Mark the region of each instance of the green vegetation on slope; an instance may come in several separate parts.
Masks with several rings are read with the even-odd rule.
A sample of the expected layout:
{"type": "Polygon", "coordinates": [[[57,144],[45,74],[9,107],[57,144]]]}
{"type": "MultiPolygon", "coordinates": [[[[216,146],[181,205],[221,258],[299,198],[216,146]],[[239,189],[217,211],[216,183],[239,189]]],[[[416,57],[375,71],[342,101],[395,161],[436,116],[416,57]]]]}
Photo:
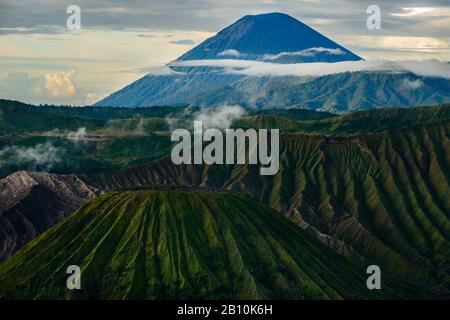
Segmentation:
{"type": "MultiPolygon", "coordinates": [[[[0,124],[29,132],[39,130],[52,130],[56,128],[63,129],[67,128],[71,129],[90,124],[96,127],[104,125],[110,120],[144,118],[160,118],[181,116],[186,114],[186,108],[180,107],[153,107],[136,109],[132,108],[85,107],[49,106],[45,105],[37,106],[15,101],[0,99],[0,124]],[[30,120],[34,117],[37,117],[35,124],[30,120]],[[25,120],[21,123],[22,116],[25,120]],[[70,123],[71,118],[74,123],[70,123]]],[[[193,112],[199,108],[188,108],[193,112]]],[[[1,125],[0,129],[3,129],[1,125]]]]}
{"type": "MultiPolygon", "coordinates": [[[[0,178],[19,170],[48,171],[54,173],[79,173],[108,172],[148,163],[169,155],[172,144],[169,137],[173,127],[192,129],[192,121],[200,108],[160,107],[136,109],[116,108],[81,108],[38,106],[32,106],[10,101],[0,100],[0,178]],[[81,129],[86,133],[79,141],[69,140],[70,135],[74,135],[81,129]]],[[[450,121],[450,105],[409,109],[387,109],[366,111],[340,116],[300,109],[248,110],[247,115],[236,121],[232,127],[255,128],[279,128],[282,134],[301,133],[313,135],[344,136],[391,131],[419,124],[426,125],[437,125],[450,121]]]]}
{"type": "Polygon", "coordinates": [[[234,127],[255,128],[279,128],[282,133],[300,133],[331,136],[344,136],[377,133],[405,128],[417,125],[439,124],[450,120],[450,105],[447,104],[439,106],[414,108],[408,109],[380,109],[356,112],[340,116],[327,117],[315,119],[298,119],[288,114],[273,114],[267,113],[252,115],[243,118],[233,125],[234,127]]]}
{"type": "Polygon", "coordinates": [[[442,288],[444,296],[450,289],[450,122],[440,124],[419,126],[381,134],[333,138],[328,137],[294,134],[281,136],[280,171],[274,176],[261,176],[257,165],[215,166],[176,166],[168,159],[146,166],[122,171],[117,173],[82,178],[97,187],[110,190],[134,187],[149,187],[162,184],[217,187],[245,192],[286,215],[299,226],[308,230],[333,248],[349,256],[360,257],[380,266],[385,270],[415,281],[420,269],[435,279],[429,284],[442,288]]]}
{"type": "Polygon", "coordinates": [[[109,172],[141,164],[150,163],[170,154],[172,144],[169,137],[157,135],[146,135],[144,136],[130,136],[116,137],[112,139],[105,139],[92,137],[81,141],[71,141],[64,137],[46,136],[33,136],[17,141],[13,144],[0,144],[0,179],[14,172],[22,170],[41,171],[47,171],[60,174],[109,172]]]}
{"type": "MultiPolygon", "coordinates": [[[[410,109],[392,109],[374,110],[333,117],[318,117],[311,120],[276,112],[250,113],[236,124],[243,127],[282,128],[280,173],[273,177],[261,177],[257,166],[176,166],[166,159],[152,164],[118,172],[83,177],[91,184],[108,190],[167,185],[204,186],[222,188],[245,192],[286,215],[294,222],[334,249],[356,261],[380,265],[382,270],[414,283],[427,283],[438,297],[448,296],[450,289],[450,155],[450,105],[410,109]]],[[[66,121],[71,108],[60,109],[43,106],[61,118],[50,118],[48,123],[42,122],[47,113],[32,114],[39,118],[29,131],[19,123],[22,108],[11,119],[0,107],[0,126],[7,124],[12,129],[17,122],[19,136],[0,138],[0,176],[22,169],[43,170],[64,173],[87,173],[111,171],[148,163],[169,154],[171,146],[168,136],[150,133],[165,129],[165,120],[160,113],[154,118],[121,118],[120,113],[112,121],[98,110],[95,119],[69,118],[78,121],[95,121],[87,141],[69,141],[65,135],[49,136],[33,131],[50,129],[60,121],[66,121]],[[43,153],[58,158],[59,162],[42,162],[39,167],[35,162],[45,160],[39,152],[47,148],[47,143],[54,147],[55,154],[43,153]],[[35,163],[19,162],[17,156],[29,156],[35,163]],[[96,127],[99,119],[108,125],[96,127]]],[[[25,123],[32,120],[24,116],[25,123]]],[[[341,297],[347,297],[339,291],[341,297]]]]}
{"type": "MultiPolygon", "coordinates": [[[[123,131],[134,131],[138,128],[146,133],[161,131],[170,131],[171,127],[166,120],[170,119],[179,121],[178,126],[191,126],[190,122],[201,109],[197,107],[157,107],[133,109],[126,108],[87,107],[81,108],[46,106],[33,106],[14,101],[0,100],[0,134],[47,132],[55,129],[64,130],[74,130],[84,126],[90,131],[102,129],[117,129],[123,131]]],[[[234,123],[232,127],[267,128],[279,128],[283,132],[298,132],[329,135],[349,135],[369,133],[374,133],[403,128],[415,125],[436,123],[450,120],[450,104],[445,104],[440,106],[403,109],[376,109],[352,113],[342,116],[302,109],[247,110],[247,115],[234,123]]]]}
{"type": "Polygon", "coordinates": [[[40,132],[49,131],[57,128],[61,130],[76,130],[81,127],[84,127],[91,130],[103,127],[106,122],[99,120],[79,117],[47,112],[39,107],[28,105],[13,101],[0,100],[0,134],[10,134],[40,132]]]}
{"type": "Polygon", "coordinates": [[[169,191],[129,191],[105,194],[92,201],[63,221],[27,245],[0,266],[0,297],[19,299],[268,299],[329,299],[427,297],[385,275],[383,290],[367,290],[365,268],[339,255],[299,228],[275,211],[244,195],[228,193],[169,191]],[[66,287],[66,268],[70,265],[79,265],[82,271],[81,280],[82,290],[69,291],[66,287]]]}

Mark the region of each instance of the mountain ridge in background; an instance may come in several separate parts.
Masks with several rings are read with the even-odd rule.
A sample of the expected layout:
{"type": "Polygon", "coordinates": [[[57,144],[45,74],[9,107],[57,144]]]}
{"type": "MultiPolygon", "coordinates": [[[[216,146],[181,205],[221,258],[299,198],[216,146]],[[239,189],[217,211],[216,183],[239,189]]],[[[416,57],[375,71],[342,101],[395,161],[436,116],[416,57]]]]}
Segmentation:
{"type": "Polygon", "coordinates": [[[444,103],[450,101],[450,80],[445,78],[425,77],[408,72],[371,71],[347,72],[315,77],[311,76],[281,76],[275,75],[253,76],[232,72],[227,67],[183,66],[187,61],[216,60],[247,60],[279,64],[306,63],[319,62],[323,63],[350,62],[361,60],[358,56],[292,17],[281,13],[273,13],[244,17],[175,60],[179,64],[168,65],[152,72],[95,104],[95,106],[130,107],[140,107],[158,105],[184,105],[212,107],[228,104],[260,109],[297,107],[335,113],[345,113],[360,110],[387,107],[412,107],[444,103]]]}

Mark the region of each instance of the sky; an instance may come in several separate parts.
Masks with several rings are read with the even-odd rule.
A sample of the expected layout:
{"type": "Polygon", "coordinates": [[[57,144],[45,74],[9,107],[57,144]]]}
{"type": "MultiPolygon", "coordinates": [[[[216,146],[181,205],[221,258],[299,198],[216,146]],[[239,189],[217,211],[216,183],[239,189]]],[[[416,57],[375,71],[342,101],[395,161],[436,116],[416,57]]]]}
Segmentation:
{"type": "Polygon", "coordinates": [[[352,0],[244,0],[127,0],[69,0],[0,0],[0,98],[11,99],[38,104],[89,105],[145,75],[149,68],[161,66],[171,61],[245,15],[272,12],[284,12],[298,19],[367,60],[424,60],[435,59],[450,62],[450,0],[418,1],[352,0]],[[78,5],[81,10],[81,30],[69,30],[66,26],[67,15],[66,10],[69,5],[78,5]],[[378,5],[381,10],[381,30],[369,30],[366,25],[367,9],[371,5],[378,5]]]}

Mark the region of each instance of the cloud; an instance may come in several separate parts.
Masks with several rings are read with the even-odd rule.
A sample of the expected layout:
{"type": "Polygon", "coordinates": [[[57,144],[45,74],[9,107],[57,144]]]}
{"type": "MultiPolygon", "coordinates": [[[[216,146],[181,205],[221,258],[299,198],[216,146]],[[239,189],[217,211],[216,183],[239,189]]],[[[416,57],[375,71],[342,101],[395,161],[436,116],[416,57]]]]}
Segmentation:
{"type": "Polygon", "coordinates": [[[194,114],[195,121],[202,121],[205,128],[210,128],[225,129],[230,128],[231,124],[236,120],[242,117],[245,113],[245,109],[237,105],[225,105],[215,108],[203,108],[199,111],[194,114]]]}
{"type": "Polygon", "coordinates": [[[440,50],[448,50],[449,48],[448,44],[445,40],[437,38],[427,37],[407,36],[409,37],[389,36],[382,36],[378,37],[368,36],[363,36],[359,37],[347,38],[347,43],[361,47],[359,48],[373,49],[398,50],[402,50],[410,52],[414,51],[433,52],[440,50]]]}
{"type": "Polygon", "coordinates": [[[424,84],[422,80],[418,79],[414,80],[408,79],[403,79],[400,86],[401,88],[409,90],[414,90],[419,88],[423,86],[424,84]]]}
{"type": "Polygon", "coordinates": [[[401,17],[426,16],[437,17],[441,17],[450,16],[450,8],[446,7],[403,7],[402,9],[401,7],[401,12],[397,12],[391,13],[392,16],[401,17]]]}
{"type": "MultiPolygon", "coordinates": [[[[75,78],[76,71],[70,68],[68,71],[44,72],[41,70],[30,72],[16,72],[7,74],[5,78],[0,80],[0,96],[5,99],[11,99],[36,104],[75,105],[88,105],[101,99],[106,93],[98,94],[98,91],[102,91],[102,87],[103,83],[97,82],[94,83],[90,82],[80,84],[75,78]]],[[[0,68],[5,65],[0,62],[0,68]]],[[[28,66],[27,61],[23,65],[28,66]]]]}
{"type": "Polygon", "coordinates": [[[165,76],[176,75],[180,75],[184,74],[184,73],[172,70],[169,66],[164,66],[160,67],[149,67],[139,68],[138,71],[141,72],[146,72],[149,74],[147,75],[156,76],[165,76]]]}
{"type": "Polygon", "coordinates": [[[219,57],[224,57],[247,58],[251,58],[259,60],[263,60],[272,61],[277,60],[283,57],[292,57],[299,56],[308,57],[312,57],[319,53],[325,53],[333,55],[343,55],[346,53],[342,49],[338,48],[333,48],[314,47],[306,49],[300,51],[288,52],[281,52],[277,54],[253,55],[248,54],[239,52],[238,50],[232,49],[225,50],[216,55],[219,57]]]}
{"type": "Polygon", "coordinates": [[[44,78],[45,78],[45,88],[48,94],[53,97],[66,97],[74,95],[75,91],[75,87],[73,83],[73,78],[75,75],[75,71],[73,69],[67,72],[62,71],[57,73],[47,73],[44,78]]]}
{"type": "Polygon", "coordinates": [[[419,76],[440,77],[450,79],[450,64],[436,60],[420,61],[347,61],[332,63],[311,63],[279,64],[275,63],[250,60],[240,60],[224,59],[222,60],[207,60],[177,61],[169,64],[175,66],[200,67],[204,66],[211,67],[223,67],[225,72],[232,74],[237,74],[253,76],[322,76],[347,72],[375,71],[378,72],[410,72],[419,76]]]}
{"type": "Polygon", "coordinates": [[[93,92],[88,92],[85,97],[85,104],[88,105],[92,104],[99,100],[99,95],[97,93],[93,92]]]}
{"type": "Polygon", "coordinates": [[[146,38],[154,38],[155,36],[151,34],[137,34],[137,37],[146,38]]]}
{"type": "Polygon", "coordinates": [[[137,10],[133,10],[129,8],[125,7],[106,7],[102,8],[93,8],[84,10],[84,12],[98,13],[115,14],[130,14],[132,15],[139,14],[139,11],[137,10]]]}
{"type": "Polygon", "coordinates": [[[49,142],[38,144],[32,147],[18,146],[8,146],[0,150],[0,156],[3,160],[2,163],[12,165],[26,166],[28,170],[49,170],[56,164],[62,161],[63,150],[55,146],[49,142]]]}
{"type": "Polygon", "coordinates": [[[145,125],[144,118],[140,117],[137,123],[134,131],[140,135],[144,135],[145,134],[145,130],[144,123],[145,125]]]}
{"type": "Polygon", "coordinates": [[[62,34],[67,31],[67,29],[60,26],[34,26],[32,27],[0,27],[0,35],[4,35],[15,34],[23,35],[44,34],[50,35],[53,34],[62,34]]]}
{"type": "MultiPolygon", "coordinates": [[[[244,15],[272,12],[284,12],[302,20],[313,27],[320,27],[323,34],[336,35],[359,35],[367,33],[366,22],[366,9],[369,4],[363,1],[343,0],[314,1],[310,0],[278,0],[252,1],[230,0],[226,1],[208,0],[168,0],[134,1],[116,0],[112,1],[96,0],[78,0],[77,3],[82,9],[83,28],[109,29],[118,30],[142,28],[157,30],[163,30],[218,31],[244,15]]],[[[3,27],[5,32],[14,32],[18,29],[34,29],[38,32],[47,33],[48,26],[59,27],[64,33],[64,10],[67,5],[59,1],[37,0],[16,0],[10,4],[4,1],[0,5],[0,27],[3,27]],[[30,15],[30,6],[34,11],[30,15]]],[[[424,19],[430,15],[443,16],[444,9],[448,10],[448,0],[411,1],[405,0],[378,0],[376,4],[381,6],[385,33],[407,36],[413,34],[410,28],[418,25],[417,19],[424,19]],[[422,7],[433,10],[420,14],[416,14],[422,7]],[[405,18],[404,14],[411,14],[405,18]]],[[[449,32],[436,27],[430,26],[426,28],[420,26],[416,30],[423,35],[432,36],[438,33],[449,32]]]]}
{"type": "Polygon", "coordinates": [[[67,135],[67,139],[71,140],[75,142],[85,142],[87,139],[87,132],[86,128],[82,127],[83,128],[80,128],[76,131],[69,132],[67,135]]]}
{"type": "Polygon", "coordinates": [[[248,60],[226,59],[205,59],[203,60],[185,60],[181,61],[181,60],[174,61],[168,64],[168,66],[183,67],[221,67],[242,68],[246,68],[266,63],[262,62],[254,60],[248,60]]]}
{"type": "Polygon", "coordinates": [[[333,55],[344,55],[345,53],[342,49],[338,48],[333,49],[320,47],[312,47],[314,48],[309,48],[301,51],[291,52],[282,52],[274,55],[272,54],[267,54],[263,56],[263,60],[277,60],[282,57],[289,56],[297,56],[310,57],[314,56],[318,53],[327,53],[333,55]]]}
{"type": "Polygon", "coordinates": [[[426,7],[415,7],[411,8],[407,7],[409,8],[401,8],[402,12],[398,13],[391,13],[392,16],[397,16],[401,17],[412,16],[420,15],[429,13],[434,11],[434,8],[426,7]]]}
{"type": "Polygon", "coordinates": [[[39,77],[31,77],[25,72],[20,72],[14,73],[8,75],[4,81],[5,93],[7,94],[6,98],[12,98],[19,99],[25,96],[42,95],[45,82],[43,78],[39,77]]]}
{"type": "Polygon", "coordinates": [[[173,44],[184,45],[194,45],[195,43],[195,41],[191,39],[183,39],[181,40],[177,40],[171,41],[169,42],[173,44]]]}
{"type": "Polygon", "coordinates": [[[217,56],[221,57],[224,56],[243,57],[247,55],[241,53],[237,50],[233,49],[227,49],[229,50],[225,50],[217,54],[217,56]]]}
{"type": "Polygon", "coordinates": [[[75,92],[75,87],[73,80],[75,74],[75,70],[71,70],[67,72],[62,71],[53,73],[47,73],[43,76],[31,77],[25,72],[16,73],[10,74],[6,77],[5,82],[6,89],[14,92],[15,98],[26,96],[31,96],[35,95],[39,96],[58,97],[67,97],[72,96],[75,92]]]}

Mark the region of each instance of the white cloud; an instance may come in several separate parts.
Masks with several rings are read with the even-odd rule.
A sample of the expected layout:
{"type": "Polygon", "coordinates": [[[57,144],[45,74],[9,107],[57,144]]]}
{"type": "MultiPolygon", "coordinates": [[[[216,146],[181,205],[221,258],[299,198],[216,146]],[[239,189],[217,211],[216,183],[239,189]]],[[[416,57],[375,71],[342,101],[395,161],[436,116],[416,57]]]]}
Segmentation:
{"type": "Polygon", "coordinates": [[[265,62],[263,62],[252,60],[248,60],[226,59],[207,59],[203,60],[194,60],[174,61],[168,64],[169,66],[194,67],[201,67],[205,66],[210,67],[220,67],[243,68],[247,68],[258,65],[265,62]]]}
{"type": "Polygon", "coordinates": [[[161,67],[156,67],[142,68],[141,70],[148,72],[148,75],[157,76],[163,76],[176,75],[183,74],[183,73],[172,70],[169,66],[163,66],[161,67]]]}
{"type": "Polygon", "coordinates": [[[203,108],[195,114],[194,113],[195,121],[202,121],[205,128],[210,128],[225,129],[229,128],[233,122],[241,117],[245,114],[245,109],[237,105],[225,105],[215,108],[203,108]]]}
{"type": "Polygon", "coordinates": [[[69,132],[67,135],[67,139],[71,140],[75,142],[85,142],[87,138],[87,132],[86,128],[82,127],[83,128],[80,128],[76,131],[69,132]]]}
{"type": "Polygon", "coordinates": [[[418,79],[414,80],[408,79],[403,79],[400,87],[407,90],[414,90],[419,88],[423,86],[424,84],[422,80],[418,79]]]}
{"type": "Polygon", "coordinates": [[[410,17],[422,15],[425,16],[439,17],[446,16],[450,16],[450,8],[446,7],[403,7],[402,9],[401,7],[401,12],[391,13],[392,16],[403,17],[410,17]]]}
{"type": "Polygon", "coordinates": [[[93,92],[88,92],[86,95],[85,100],[85,104],[88,105],[92,104],[100,99],[97,93],[93,92]]]}
{"type": "Polygon", "coordinates": [[[45,78],[45,88],[49,95],[55,97],[65,97],[74,95],[75,91],[75,87],[73,83],[73,78],[75,75],[75,71],[73,69],[67,72],[62,71],[57,73],[47,73],[44,78],[45,78]]]}
{"type": "Polygon", "coordinates": [[[276,60],[282,57],[289,56],[295,56],[312,57],[316,55],[318,53],[327,53],[333,55],[344,55],[345,53],[342,49],[338,48],[333,49],[320,47],[312,47],[314,48],[309,48],[304,50],[293,52],[282,52],[274,55],[270,54],[267,54],[263,56],[263,60],[269,60],[271,61],[276,60]]]}
{"type": "Polygon", "coordinates": [[[221,52],[216,56],[223,57],[230,57],[241,58],[250,57],[264,60],[273,61],[283,57],[293,57],[297,56],[308,57],[312,57],[319,53],[327,53],[333,55],[343,55],[346,53],[342,49],[338,48],[313,47],[299,51],[285,52],[281,52],[276,54],[254,55],[238,52],[240,51],[233,49],[229,49],[221,52]]]}
{"type": "Polygon", "coordinates": [[[233,49],[229,49],[224,51],[223,51],[218,54],[217,56],[228,56],[239,57],[243,57],[246,55],[241,53],[237,50],[233,49]]]}
{"type": "Polygon", "coordinates": [[[178,61],[172,64],[178,66],[200,67],[198,66],[223,67],[229,73],[256,76],[321,76],[349,72],[371,71],[390,72],[411,72],[420,76],[441,77],[450,79],[450,64],[436,60],[418,61],[347,61],[332,63],[309,63],[281,64],[266,62],[247,60],[239,60],[225,59],[223,60],[206,60],[178,61]]]}
{"type": "Polygon", "coordinates": [[[144,135],[145,133],[144,122],[144,118],[140,117],[138,121],[136,126],[135,131],[136,132],[141,135],[144,135]]]}
{"type": "Polygon", "coordinates": [[[38,144],[32,147],[18,146],[9,146],[0,150],[0,156],[3,160],[1,163],[17,165],[24,165],[30,170],[40,169],[49,170],[56,164],[62,161],[62,150],[49,142],[38,144]]]}

